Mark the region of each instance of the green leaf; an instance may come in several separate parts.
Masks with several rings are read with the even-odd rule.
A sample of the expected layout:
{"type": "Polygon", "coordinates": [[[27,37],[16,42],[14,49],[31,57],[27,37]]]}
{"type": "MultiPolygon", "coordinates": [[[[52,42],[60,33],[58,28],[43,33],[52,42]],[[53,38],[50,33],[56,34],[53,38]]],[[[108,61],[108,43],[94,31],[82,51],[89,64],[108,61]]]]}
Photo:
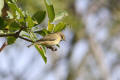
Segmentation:
{"type": "Polygon", "coordinates": [[[49,21],[52,22],[54,20],[55,16],[54,8],[52,2],[51,4],[51,0],[44,0],[46,7],[48,15],[49,21]]]}
{"type": "Polygon", "coordinates": [[[37,33],[43,36],[44,36],[50,33],[48,30],[44,29],[43,29],[39,31],[35,31],[35,33],[37,33]]]}
{"type": "Polygon", "coordinates": [[[37,21],[39,25],[45,18],[46,14],[46,12],[44,11],[39,11],[35,13],[32,17],[32,19],[37,21]]]}
{"type": "Polygon", "coordinates": [[[42,47],[44,46],[39,45],[35,45],[35,47],[38,51],[42,57],[45,63],[47,63],[47,59],[44,48],[42,47]]]}
{"type": "Polygon", "coordinates": [[[25,22],[24,18],[20,18],[20,19],[15,20],[20,23],[22,26],[26,26],[26,20],[25,22]]]}
{"type": "Polygon", "coordinates": [[[30,39],[30,36],[25,34],[21,35],[25,37],[29,39],[30,39]]]}
{"type": "Polygon", "coordinates": [[[10,45],[14,43],[15,43],[16,39],[15,37],[7,37],[7,41],[8,45],[10,45]]]}
{"type": "Polygon", "coordinates": [[[17,7],[18,6],[14,3],[8,2],[8,5],[13,13],[14,17],[20,16],[16,13],[16,10],[20,15],[22,17],[24,18],[24,15],[21,9],[17,7]]]}
{"type": "Polygon", "coordinates": [[[54,32],[59,32],[63,30],[64,28],[65,30],[66,24],[62,22],[61,22],[59,23],[55,26],[53,33],[54,32]]]}
{"type": "Polygon", "coordinates": [[[20,29],[20,27],[18,23],[14,21],[14,22],[11,23],[9,27],[9,30],[12,31],[16,31],[20,29]]]}
{"type": "Polygon", "coordinates": [[[31,28],[34,27],[34,23],[31,17],[29,16],[28,15],[26,19],[27,25],[30,29],[31,28]]]}
{"type": "Polygon", "coordinates": [[[54,28],[54,24],[51,24],[48,20],[48,31],[52,32],[54,28]]]}
{"type": "MultiPolygon", "coordinates": [[[[38,51],[42,57],[45,63],[47,63],[47,58],[45,52],[46,54],[46,51],[44,47],[45,46],[39,45],[35,45],[35,47],[38,51]]],[[[32,32],[30,32],[30,38],[34,41],[38,40],[37,39],[36,35],[32,32]]]]}
{"type": "Polygon", "coordinates": [[[0,16],[0,29],[4,29],[7,25],[7,24],[4,20],[4,18],[3,20],[0,16]]]}
{"type": "Polygon", "coordinates": [[[62,12],[57,13],[55,18],[54,21],[58,21],[63,19],[64,17],[68,16],[68,13],[66,11],[62,11],[62,12]]]}
{"type": "Polygon", "coordinates": [[[2,10],[4,6],[4,0],[0,0],[0,17],[2,14],[2,10]]]}
{"type": "MultiPolygon", "coordinates": [[[[41,45],[35,45],[35,47],[38,51],[42,57],[45,63],[47,63],[47,58],[45,53],[46,53],[45,47],[41,45]]],[[[30,38],[34,41],[38,40],[37,39],[36,35],[32,32],[30,32],[30,38]]]]}

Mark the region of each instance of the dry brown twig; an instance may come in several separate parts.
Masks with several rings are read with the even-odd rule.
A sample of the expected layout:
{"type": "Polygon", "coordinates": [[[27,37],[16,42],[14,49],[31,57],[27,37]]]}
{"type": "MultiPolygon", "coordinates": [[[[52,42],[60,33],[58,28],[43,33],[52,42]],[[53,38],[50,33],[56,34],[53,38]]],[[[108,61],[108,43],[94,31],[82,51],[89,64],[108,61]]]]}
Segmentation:
{"type": "Polygon", "coordinates": [[[5,41],[1,47],[0,49],[0,53],[7,45],[7,41],[5,41]]]}

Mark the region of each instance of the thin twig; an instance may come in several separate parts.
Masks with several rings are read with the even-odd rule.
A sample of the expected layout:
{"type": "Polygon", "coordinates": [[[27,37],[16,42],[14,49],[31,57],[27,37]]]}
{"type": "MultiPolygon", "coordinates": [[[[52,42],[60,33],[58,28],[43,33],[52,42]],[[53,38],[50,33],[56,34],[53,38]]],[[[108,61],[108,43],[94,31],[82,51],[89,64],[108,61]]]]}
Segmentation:
{"type": "Polygon", "coordinates": [[[7,46],[7,42],[5,41],[1,47],[0,50],[0,52],[7,46]]]}
{"type": "Polygon", "coordinates": [[[23,37],[22,36],[18,36],[19,38],[25,40],[33,43],[34,41],[31,40],[23,37]]]}

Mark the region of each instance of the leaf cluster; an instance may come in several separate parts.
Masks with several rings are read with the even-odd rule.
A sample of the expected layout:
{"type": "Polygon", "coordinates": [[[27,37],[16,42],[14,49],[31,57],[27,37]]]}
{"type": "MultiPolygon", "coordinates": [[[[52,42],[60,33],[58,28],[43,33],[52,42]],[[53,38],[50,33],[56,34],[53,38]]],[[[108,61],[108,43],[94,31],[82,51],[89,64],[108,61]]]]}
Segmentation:
{"type": "MultiPolygon", "coordinates": [[[[23,11],[19,6],[18,8],[17,1],[18,0],[1,0],[0,3],[0,14],[1,12],[0,19],[0,37],[6,37],[8,45],[14,44],[17,39],[20,38],[27,41],[32,43],[38,40],[38,39],[37,35],[44,36],[51,33],[59,32],[65,29],[66,25],[65,23],[61,21],[66,15],[64,15],[68,13],[64,12],[60,12],[62,13],[56,15],[54,11],[54,8],[52,3],[51,0],[44,0],[44,3],[46,7],[46,10],[40,10],[35,13],[32,15],[26,11],[23,11]],[[47,15],[49,20],[48,21],[48,27],[41,30],[37,30],[36,32],[36,29],[38,26],[39,25],[43,22],[46,16],[47,15]]],[[[42,57],[45,63],[47,62],[46,51],[46,46],[40,45],[35,45],[36,50],[38,50],[38,51],[42,57]]]]}

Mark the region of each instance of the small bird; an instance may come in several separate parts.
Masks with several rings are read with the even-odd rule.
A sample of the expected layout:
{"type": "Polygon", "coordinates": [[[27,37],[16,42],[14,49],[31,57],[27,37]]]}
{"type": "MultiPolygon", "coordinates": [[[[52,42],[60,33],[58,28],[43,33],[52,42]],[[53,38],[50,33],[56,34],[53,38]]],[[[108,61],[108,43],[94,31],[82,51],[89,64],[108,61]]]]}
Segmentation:
{"type": "Polygon", "coordinates": [[[45,36],[39,40],[38,40],[32,44],[27,47],[29,47],[33,45],[37,45],[38,44],[39,45],[52,46],[59,44],[60,41],[65,40],[65,37],[63,33],[61,32],[55,32],[57,33],[52,33],[45,36]]]}

